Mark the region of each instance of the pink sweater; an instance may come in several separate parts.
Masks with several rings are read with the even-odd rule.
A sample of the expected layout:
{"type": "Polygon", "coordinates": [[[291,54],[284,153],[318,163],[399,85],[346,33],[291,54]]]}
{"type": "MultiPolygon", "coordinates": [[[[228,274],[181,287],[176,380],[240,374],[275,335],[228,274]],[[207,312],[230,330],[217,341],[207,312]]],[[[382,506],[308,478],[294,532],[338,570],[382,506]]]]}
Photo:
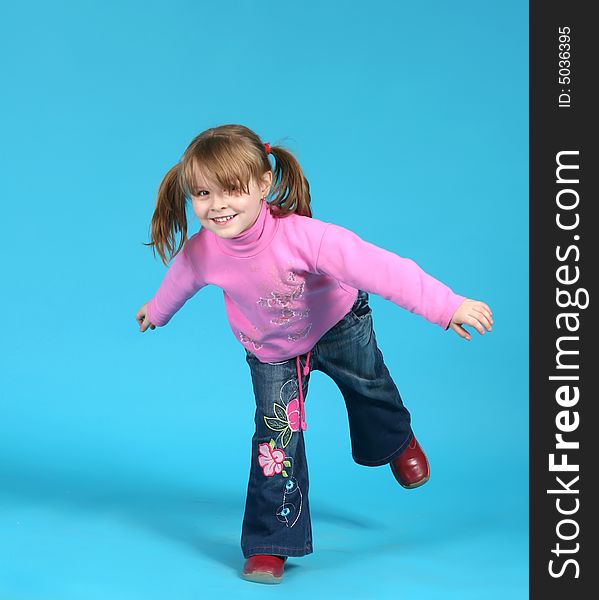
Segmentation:
{"type": "Polygon", "coordinates": [[[148,304],[148,318],[153,325],[162,326],[202,287],[212,283],[223,290],[227,316],[235,338],[262,362],[283,361],[303,354],[312,349],[319,339],[345,315],[355,302],[358,288],[380,296],[447,329],[454,313],[464,298],[426,273],[414,262],[365,241],[345,228],[313,218],[293,214],[277,219],[264,201],[259,216],[250,228],[234,238],[225,239],[204,228],[189,238],[173,261],[155,295],[148,304]]]}

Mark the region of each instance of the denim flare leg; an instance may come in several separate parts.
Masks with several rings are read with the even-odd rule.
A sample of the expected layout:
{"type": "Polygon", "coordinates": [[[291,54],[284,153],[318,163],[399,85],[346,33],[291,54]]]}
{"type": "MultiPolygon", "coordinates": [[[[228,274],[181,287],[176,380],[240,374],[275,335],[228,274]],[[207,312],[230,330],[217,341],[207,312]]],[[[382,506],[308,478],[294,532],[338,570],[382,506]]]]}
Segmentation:
{"type": "Polygon", "coordinates": [[[360,465],[377,466],[389,463],[405,449],[413,437],[410,425],[410,416],[390,375],[377,345],[367,293],[360,290],[353,306],[341,321],[324,334],[309,353],[278,363],[262,363],[247,349],[245,358],[249,364],[256,403],[255,430],[252,440],[252,455],[241,541],[244,558],[257,554],[272,554],[284,556],[303,556],[313,551],[308,492],[309,484],[304,442],[306,424],[304,403],[312,370],[319,370],[332,378],[339,388],[345,401],[348,416],[353,460],[360,465]]]}

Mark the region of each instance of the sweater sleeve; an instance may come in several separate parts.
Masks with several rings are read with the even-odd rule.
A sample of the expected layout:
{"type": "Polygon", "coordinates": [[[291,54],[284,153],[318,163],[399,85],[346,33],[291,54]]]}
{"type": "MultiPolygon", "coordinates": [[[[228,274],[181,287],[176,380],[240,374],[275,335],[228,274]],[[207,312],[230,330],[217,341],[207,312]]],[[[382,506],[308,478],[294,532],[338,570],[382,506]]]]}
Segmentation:
{"type": "Polygon", "coordinates": [[[163,326],[167,324],[175,313],[200,289],[206,285],[193,268],[192,261],[187,254],[187,242],[175,257],[155,295],[148,303],[147,316],[151,323],[157,326],[163,326]]]}
{"type": "Polygon", "coordinates": [[[429,321],[447,329],[454,313],[465,298],[454,293],[451,289],[422,270],[413,260],[405,258],[363,240],[350,230],[330,223],[324,231],[316,262],[316,268],[319,273],[331,276],[355,288],[379,295],[412,312],[420,315],[429,321]]]}

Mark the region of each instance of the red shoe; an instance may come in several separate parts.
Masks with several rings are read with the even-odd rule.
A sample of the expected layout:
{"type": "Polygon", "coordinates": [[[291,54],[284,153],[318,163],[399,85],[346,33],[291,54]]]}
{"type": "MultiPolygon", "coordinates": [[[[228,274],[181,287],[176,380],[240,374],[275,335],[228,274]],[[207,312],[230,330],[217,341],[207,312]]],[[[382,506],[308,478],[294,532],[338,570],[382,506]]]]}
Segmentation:
{"type": "Polygon", "coordinates": [[[430,474],[430,467],[427,458],[414,436],[407,448],[395,459],[390,464],[391,469],[396,480],[402,487],[410,489],[418,487],[424,484],[429,480],[430,474]]]}
{"type": "Polygon", "coordinates": [[[283,579],[285,557],[270,555],[251,555],[246,561],[241,576],[247,580],[260,583],[273,584],[280,583],[283,579]]]}

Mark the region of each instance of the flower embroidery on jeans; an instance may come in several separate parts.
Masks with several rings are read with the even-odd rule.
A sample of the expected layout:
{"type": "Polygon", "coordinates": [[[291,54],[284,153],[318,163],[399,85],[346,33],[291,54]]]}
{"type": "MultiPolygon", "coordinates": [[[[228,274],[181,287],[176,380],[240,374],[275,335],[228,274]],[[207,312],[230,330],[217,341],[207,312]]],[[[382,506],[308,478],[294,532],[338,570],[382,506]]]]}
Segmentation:
{"type": "Polygon", "coordinates": [[[287,404],[286,409],[286,413],[288,425],[291,431],[295,432],[300,430],[300,404],[298,398],[294,398],[287,404]]]}
{"type": "Polygon", "coordinates": [[[293,433],[302,430],[306,430],[306,423],[301,423],[300,406],[298,395],[298,387],[295,379],[290,379],[282,385],[280,392],[280,404],[276,402],[273,405],[274,416],[264,416],[265,423],[269,429],[278,433],[275,441],[280,442],[281,448],[286,448],[290,441],[293,433]]]}
{"type": "Polygon", "coordinates": [[[299,400],[295,397],[284,407],[276,403],[273,403],[274,417],[264,416],[264,420],[268,428],[278,433],[277,438],[283,448],[287,447],[292,437],[292,433],[300,430],[300,421],[299,400]]]}
{"type": "Polygon", "coordinates": [[[270,477],[276,474],[281,474],[285,477],[289,476],[283,467],[290,467],[291,463],[283,450],[275,448],[275,443],[273,439],[269,443],[260,443],[258,449],[259,451],[258,462],[262,469],[265,476],[270,477]]]}
{"type": "Polygon", "coordinates": [[[269,443],[259,443],[258,448],[258,463],[265,477],[272,477],[279,474],[286,479],[282,492],[282,502],[275,511],[276,519],[291,529],[298,521],[302,512],[303,500],[303,495],[294,473],[294,459],[283,450],[291,441],[293,433],[305,428],[301,423],[300,407],[298,396],[298,381],[294,378],[285,382],[281,387],[279,394],[280,403],[276,402],[273,404],[274,416],[264,416],[265,423],[270,430],[278,432],[277,440],[283,448],[278,448],[275,440],[271,439],[269,443]]]}

